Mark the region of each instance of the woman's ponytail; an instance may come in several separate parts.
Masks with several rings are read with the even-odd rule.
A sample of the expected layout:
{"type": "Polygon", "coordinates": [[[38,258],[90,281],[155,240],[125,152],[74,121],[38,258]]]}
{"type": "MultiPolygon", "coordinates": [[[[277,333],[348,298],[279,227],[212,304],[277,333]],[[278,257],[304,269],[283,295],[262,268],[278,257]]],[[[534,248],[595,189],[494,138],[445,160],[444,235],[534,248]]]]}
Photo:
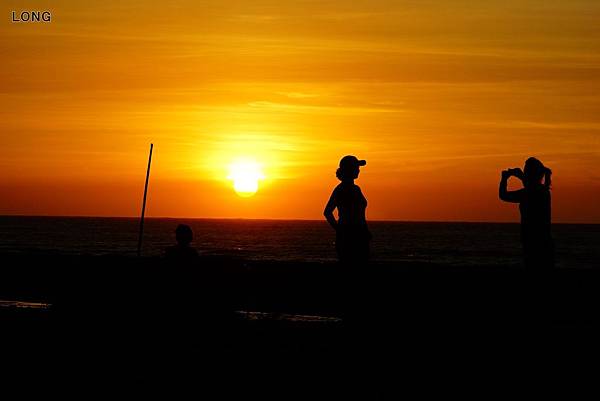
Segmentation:
{"type": "Polygon", "coordinates": [[[545,167],[544,176],[544,185],[547,189],[551,189],[551,178],[552,172],[550,168],[545,167]]]}

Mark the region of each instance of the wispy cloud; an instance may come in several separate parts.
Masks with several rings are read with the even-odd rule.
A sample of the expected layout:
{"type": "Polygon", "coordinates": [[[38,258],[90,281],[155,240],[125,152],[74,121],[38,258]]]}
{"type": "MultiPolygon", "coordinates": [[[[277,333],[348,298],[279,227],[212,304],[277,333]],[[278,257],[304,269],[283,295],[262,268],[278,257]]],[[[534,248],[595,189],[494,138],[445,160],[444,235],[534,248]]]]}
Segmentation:
{"type": "Polygon", "coordinates": [[[295,113],[304,113],[313,114],[317,113],[338,114],[373,113],[401,113],[405,110],[400,109],[377,107],[365,107],[345,106],[305,105],[286,103],[279,103],[267,101],[254,101],[247,104],[252,109],[256,109],[273,111],[295,113]]]}
{"type": "Polygon", "coordinates": [[[469,124],[476,126],[481,126],[512,129],[529,129],[552,130],[571,130],[569,131],[578,130],[595,131],[600,130],[600,122],[560,122],[538,121],[520,121],[517,120],[513,121],[484,121],[470,122],[469,124]]]}

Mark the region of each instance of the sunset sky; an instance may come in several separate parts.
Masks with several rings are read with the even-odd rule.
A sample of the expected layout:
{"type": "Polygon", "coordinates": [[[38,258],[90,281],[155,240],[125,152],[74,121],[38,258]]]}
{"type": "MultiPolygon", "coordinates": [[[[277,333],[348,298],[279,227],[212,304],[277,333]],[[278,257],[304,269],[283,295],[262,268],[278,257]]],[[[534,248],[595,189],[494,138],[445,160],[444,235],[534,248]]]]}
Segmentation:
{"type": "Polygon", "coordinates": [[[112,1],[2,1],[0,28],[0,214],[126,216],[139,215],[149,146],[155,143],[147,215],[180,217],[319,218],[331,191],[338,182],[334,175],[340,157],[351,153],[368,161],[357,182],[369,200],[368,219],[398,220],[518,221],[518,209],[498,201],[497,188],[501,169],[522,166],[527,156],[536,156],[553,170],[553,221],[600,223],[600,2],[596,0],[400,1],[112,1]],[[229,166],[242,158],[257,161],[264,176],[254,197],[240,197],[233,190],[229,166]],[[11,11],[51,10],[51,23],[12,23],[11,11]]]}

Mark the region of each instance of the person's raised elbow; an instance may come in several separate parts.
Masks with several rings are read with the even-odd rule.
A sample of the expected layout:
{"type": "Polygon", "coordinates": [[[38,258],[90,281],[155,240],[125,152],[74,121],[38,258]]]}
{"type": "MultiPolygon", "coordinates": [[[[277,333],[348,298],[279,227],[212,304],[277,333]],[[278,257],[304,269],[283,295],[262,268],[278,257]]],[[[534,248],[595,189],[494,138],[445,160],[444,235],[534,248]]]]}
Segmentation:
{"type": "Polygon", "coordinates": [[[503,174],[503,176],[499,186],[498,191],[499,198],[500,200],[505,201],[507,200],[507,186],[506,179],[503,174]]]}
{"type": "Polygon", "coordinates": [[[499,190],[499,199],[502,201],[508,201],[508,197],[506,192],[501,190],[500,192],[499,190]]]}

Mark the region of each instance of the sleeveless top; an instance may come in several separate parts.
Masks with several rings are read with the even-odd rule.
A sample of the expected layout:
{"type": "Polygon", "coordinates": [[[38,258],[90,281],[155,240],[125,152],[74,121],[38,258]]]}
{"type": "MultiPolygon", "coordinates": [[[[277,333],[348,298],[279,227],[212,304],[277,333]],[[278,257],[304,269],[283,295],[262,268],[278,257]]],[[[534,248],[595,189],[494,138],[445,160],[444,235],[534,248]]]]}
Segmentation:
{"type": "Polygon", "coordinates": [[[366,220],[365,213],[367,205],[367,201],[360,189],[360,187],[354,184],[349,184],[341,183],[334,189],[334,195],[338,211],[339,228],[366,228],[366,220]]]}
{"type": "Polygon", "coordinates": [[[551,239],[551,197],[549,189],[541,185],[530,188],[525,188],[521,190],[521,199],[519,206],[521,217],[521,233],[524,240],[541,241],[546,241],[551,239]]]}

